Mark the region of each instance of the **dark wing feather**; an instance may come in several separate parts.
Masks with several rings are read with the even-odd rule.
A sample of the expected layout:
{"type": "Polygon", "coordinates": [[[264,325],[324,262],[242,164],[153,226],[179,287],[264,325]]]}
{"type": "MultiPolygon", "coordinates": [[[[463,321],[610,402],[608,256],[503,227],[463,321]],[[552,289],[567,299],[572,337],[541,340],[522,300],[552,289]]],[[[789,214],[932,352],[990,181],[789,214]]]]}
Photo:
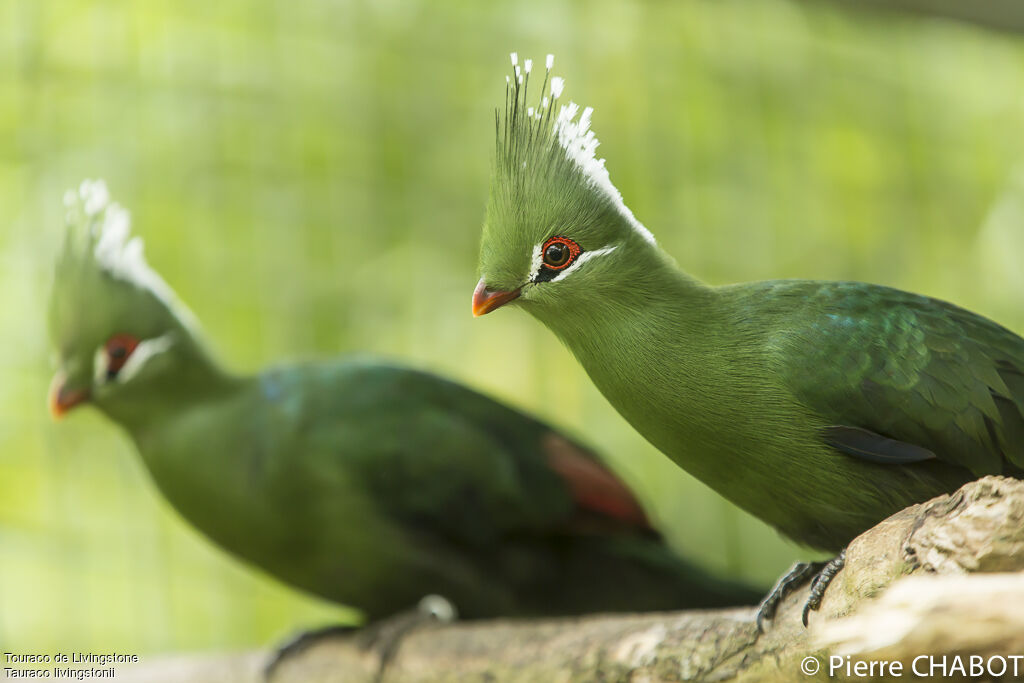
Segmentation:
{"type": "MultiPolygon", "coordinates": [[[[359,388],[335,399],[331,409],[347,418],[333,421],[325,431],[325,449],[340,443],[349,469],[360,473],[362,485],[372,492],[372,498],[387,513],[420,530],[463,544],[486,546],[514,534],[536,535],[570,533],[583,521],[587,529],[642,533],[649,528],[640,506],[625,486],[589,452],[539,421],[461,385],[430,374],[404,368],[370,363],[361,370],[350,370],[344,386],[359,388]]],[[[329,391],[336,392],[338,381],[328,382],[329,391]]]]}
{"type": "Polygon", "coordinates": [[[826,443],[845,453],[881,464],[908,464],[936,458],[935,454],[928,449],[904,442],[887,438],[865,429],[842,426],[828,426],[821,430],[826,443]]]}
{"type": "Polygon", "coordinates": [[[1024,372],[1007,362],[1001,362],[998,371],[1009,390],[1007,395],[994,395],[994,399],[1001,418],[1003,429],[998,432],[1001,446],[1008,459],[1012,462],[1019,465],[1024,461],[1024,410],[1021,409],[1019,397],[1024,396],[1024,372]],[[1013,397],[1018,397],[1016,402],[1013,397]]]}
{"type": "Polygon", "coordinates": [[[822,437],[847,454],[860,448],[875,462],[913,463],[915,448],[931,452],[940,460],[963,466],[976,475],[1019,472],[1024,465],[1024,339],[992,321],[945,302],[884,287],[855,283],[775,283],[768,294],[781,314],[777,336],[773,340],[786,382],[797,398],[828,425],[843,427],[840,438],[826,430],[822,437]],[[857,430],[865,430],[900,445],[867,438],[857,430]]]}

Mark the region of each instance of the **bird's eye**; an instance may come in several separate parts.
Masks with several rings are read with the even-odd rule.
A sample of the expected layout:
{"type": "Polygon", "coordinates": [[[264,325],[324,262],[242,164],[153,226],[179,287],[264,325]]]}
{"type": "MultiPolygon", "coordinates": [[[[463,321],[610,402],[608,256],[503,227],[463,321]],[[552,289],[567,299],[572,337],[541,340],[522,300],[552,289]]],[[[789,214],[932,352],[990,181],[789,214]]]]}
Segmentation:
{"type": "Polygon", "coordinates": [[[118,334],[111,337],[105,344],[105,348],[107,359],[107,365],[106,369],[108,378],[113,378],[120,371],[131,354],[139,344],[138,338],[127,334],[118,334]]]}
{"type": "Polygon", "coordinates": [[[553,270],[560,270],[566,268],[575,260],[582,250],[576,242],[566,237],[552,237],[542,246],[542,259],[544,266],[553,270]]]}

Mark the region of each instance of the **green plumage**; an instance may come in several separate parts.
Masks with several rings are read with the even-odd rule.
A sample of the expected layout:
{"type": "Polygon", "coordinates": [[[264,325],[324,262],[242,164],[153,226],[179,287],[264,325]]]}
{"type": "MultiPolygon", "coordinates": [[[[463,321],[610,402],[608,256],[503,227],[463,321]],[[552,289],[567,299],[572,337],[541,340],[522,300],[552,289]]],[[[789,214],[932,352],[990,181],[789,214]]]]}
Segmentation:
{"type": "Polygon", "coordinates": [[[366,359],[287,367],[247,379],[229,380],[222,397],[179,409],[164,407],[165,418],[126,424],[161,492],[192,524],[222,547],[288,583],[334,601],[358,607],[373,619],[410,607],[424,594],[437,593],[450,598],[465,617],[528,614],[562,614],[621,609],[662,609],[731,602],[725,582],[716,594],[713,582],[671,556],[657,538],[598,520],[591,530],[578,516],[565,485],[543,459],[548,427],[469,390],[435,376],[366,359]],[[705,583],[710,597],[695,589],[705,583]]]}
{"type": "Polygon", "coordinates": [[[983,474],[1020,475],[1024,469],[1024,340],[1007,329],[950,304],[884,287],[852,282],[772,281],[711,288],[682,273],[626,208],[593,153],[596,141],[569,111],[559,117],[525,118],[527,87],[512,83],[505,112],[516,111],[518,118],[503,117],[481,252],[481,293],[519,292],[514,302],[546,324],[573,352],[603,394],[636,429],[673,460],[726,497],[799,542],[836,551],[862,531],[901,508],[949,491],[983,474]],[[580,247],[579,263],[570,270],[553,271],[540,261],[540,248],[555,236],[571,239],[580,247]]]}
{"type": "Polygon", "coordinates": [[[427,593],[447,596],[465,617],[661,609],[750,603],[757,598],[752,591],[709,576],[675,556],[647,525],[580,504],[569,480],[551,465],[560,458],[611,477],[589,452],[542,423],[464,387],[429,374],[365,358],[283,366],[244,378],[226,373],[211,359],[187,313],[127,240],[127,223],[119,235],[117,206],[108,206],[91,214],[73,202],[68,243],[58,266],[51,308],[51,330],[63,369],[54,399],[60,411],[85,390],[93,403],[132,437],[155,484],[182,516],[219,546],[286,583],[322,597],[359,608],[371,620],[411,607],[427,593]],[[108,341],[127,335],[141,341],[125,360],[108,341]],[[144,363],[130,364],[141,353],[149,354],[144,363]]]}

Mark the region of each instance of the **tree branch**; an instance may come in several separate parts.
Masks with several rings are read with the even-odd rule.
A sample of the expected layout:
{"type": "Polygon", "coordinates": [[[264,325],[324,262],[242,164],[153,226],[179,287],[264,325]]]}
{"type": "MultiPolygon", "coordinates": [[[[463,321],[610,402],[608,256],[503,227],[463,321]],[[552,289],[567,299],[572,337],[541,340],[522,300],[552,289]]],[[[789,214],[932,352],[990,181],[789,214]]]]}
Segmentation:
{"type": "MultiPolygon", "coordinates": [[[[1024,604],[1024,574],[970,575],[1024,569],[1024,481],[988,476],[949,495],[903,510],[859,537],[848,547],[846,567],[829,588],[820,612],[811,614],[811,629],[803,629],[799,619],[807,588],[786,600],[767,632],[759,636],[753,621],[754,609],[633,615],[604,615],[573,619],[469,622],[424,627],[407,635],[383,672],[378,655],[351,637],[324,642],[284,663],[276,679],[279,683],[343,681],[643,681],[714,680],[770,681],[827,680],[828,655],[907,660],[927,653],[1024,653],[1024,617],[1014,606],[1024,604]],[[798,667],[806,656],[815,656],[822,666],[818,677],[805,676],[798,667]]],[[[120,681],[154,683],[187,680],[197,683],[256,682],[264,654],[251,654],[201,659],[174,659],[117,671],[120,681]]]]}

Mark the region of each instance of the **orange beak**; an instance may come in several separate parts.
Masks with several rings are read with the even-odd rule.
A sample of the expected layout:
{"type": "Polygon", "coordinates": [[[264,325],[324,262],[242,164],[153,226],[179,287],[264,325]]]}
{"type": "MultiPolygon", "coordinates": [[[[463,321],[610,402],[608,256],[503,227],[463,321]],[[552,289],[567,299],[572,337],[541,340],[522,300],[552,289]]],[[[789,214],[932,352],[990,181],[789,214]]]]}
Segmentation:
{"type": "Polygon", "coordinates": [[[478,284],[474,292],[472,310],[474,316],[478,317],[490,312],[519,297],[520,293],[520,289],[509,291],[494,291],[487,289],[484,279],[481,279],[478,284]]]}
{"type": "Polygon", "coordinates": [[[66,378],[63,372],[58,372],[52,381],[49,393],[49,409],[54,419],[59,419],[71,409],[89,398],[89,389],[70,389],[65,386],[66,378]]]}

